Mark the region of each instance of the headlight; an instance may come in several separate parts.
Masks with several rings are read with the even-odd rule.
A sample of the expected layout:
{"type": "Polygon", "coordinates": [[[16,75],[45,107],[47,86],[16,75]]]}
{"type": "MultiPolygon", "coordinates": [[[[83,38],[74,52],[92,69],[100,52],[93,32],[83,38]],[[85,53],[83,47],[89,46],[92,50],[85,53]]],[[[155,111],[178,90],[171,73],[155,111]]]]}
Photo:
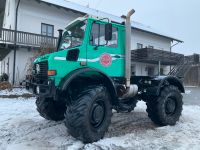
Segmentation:
{"type": "Polygon", "coordinates": [[[36,73],[38,74],[40,71],[40,65],[38,64],[36,64],[36,73]]]}

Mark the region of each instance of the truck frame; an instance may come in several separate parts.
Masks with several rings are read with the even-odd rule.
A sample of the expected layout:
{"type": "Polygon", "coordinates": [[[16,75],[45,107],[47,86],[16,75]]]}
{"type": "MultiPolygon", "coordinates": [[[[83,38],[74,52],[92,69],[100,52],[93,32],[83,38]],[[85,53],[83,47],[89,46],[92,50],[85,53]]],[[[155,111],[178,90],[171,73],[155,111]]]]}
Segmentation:
{"type": "Polygon", "coordinates": [[[156,124],[161,126],[170,125],[175,125],[181,115],[183,102],[181,93],[185,92],[182,82],[178,77],[172,76],[131,76],[131,24],[130,17],[136,11],[132,10],[124,17],[125,23],[118,23],[112,22],[107,18],[96,18],[88,16],[82,17],[75,20],[66,27],[65,32],[59,29],[59,36],[57,52],[38,57],[34,62],[32,78],[26,82],[26,87],[34,93],[37,97],[36,103],[37,109],[41,116],[49,120],[59,121],[64,120],[69,133],[74,137],[86,143],[94,142],[104,137],[105,132],[107,131],[110,123],[111,123],[112,109],[114,109],[118,112],[130,112],[134,110],[138,101],[143,100],[147,105],[147,113],[151,120],[156,124]]]}

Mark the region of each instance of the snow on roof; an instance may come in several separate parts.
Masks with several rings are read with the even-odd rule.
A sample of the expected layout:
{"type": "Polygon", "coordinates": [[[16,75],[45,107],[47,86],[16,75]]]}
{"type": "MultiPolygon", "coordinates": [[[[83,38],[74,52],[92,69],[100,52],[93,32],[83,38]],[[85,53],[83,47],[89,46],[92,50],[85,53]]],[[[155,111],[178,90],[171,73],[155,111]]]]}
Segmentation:
{"type": "MultiPolygon", "coordinates": [[[[95,16],[97,16],[111,19],[112,21],[120,23],[124,21],[121,17],[116,16],[105,12],[90,8],[65,0],[39,0],[41,1],[58,6],[65,8],[66,8],[77,11],[81,13],[88,14],[95,16]]],[[[182,42],[181,40],[174,38],[173,37],[160,32],[148,26],[142,24],[138,22],[132,21],[132,27],[142,31],[151,33],[157,35],[167,38],[168,38],[175,41],[182,42]]]]}

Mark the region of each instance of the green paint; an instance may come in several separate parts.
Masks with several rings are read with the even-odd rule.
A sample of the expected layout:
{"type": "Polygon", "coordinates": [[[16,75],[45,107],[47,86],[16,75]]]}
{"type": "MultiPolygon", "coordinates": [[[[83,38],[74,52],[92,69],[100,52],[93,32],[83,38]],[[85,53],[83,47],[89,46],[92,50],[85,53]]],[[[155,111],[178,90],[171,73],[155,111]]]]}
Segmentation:
{"type": "MultiPolygon", "coordinates": [[[[49,78],[55,80],[56,87],[57,86],[59,86],[61,80],[71,72],[77,69],[88,67],[97,69],[103,72],[109,76],[112,77],[124,77],[124,67],[125,69],[124,57],[120,57],[118,56],[124,55],[125,49],[125,35],[124,31],[125,29],[123,25],[112,23],[113,27],[117,29],[118,33],[117,35],[118,39],[118,44],[116,48],[105,46],[100,46],[95,49],[96,46],[90,44],[90,41],[91,37],[90,37],[93,24],[95,22],[99,24],[105,24],[108,22],[104,21],[99,21],[92,18],[89,18],[84,21],[86,21],[86,25],[83,39],[81,41],[82,43],[78,45],[75,44],[76,47],[73,47],[65,49],[60,49],[60,51],[38,57],[34,62],[35,63],[41,62],[44,61],[48,61],[48,69],[51,70],[56,70],[58,74],[49,78]],[[69,50],[73,50],[74,49],[79,49],[80,51],[79,56],[79,60],[77,61],[68,61],[65,59],[69,50]],[[116,57],[112,57],[112,62],[108,62],[109,66],[104,66],[100,61],[100,59],[103,54],[109,54],[116,57]],[[86,65],[85,66],[81,66],[81,61],[86,61],[86,65]]],[[[80,25],[80,21],[75,22],[65,29],[67,30],[74,27],[75,29],[75,26],[80,25]]],[[[62,40],[61,45],[63,44],[64,40],[62,40]]],[[[63,34],[66,35],[66,33],[63,34]]]]}

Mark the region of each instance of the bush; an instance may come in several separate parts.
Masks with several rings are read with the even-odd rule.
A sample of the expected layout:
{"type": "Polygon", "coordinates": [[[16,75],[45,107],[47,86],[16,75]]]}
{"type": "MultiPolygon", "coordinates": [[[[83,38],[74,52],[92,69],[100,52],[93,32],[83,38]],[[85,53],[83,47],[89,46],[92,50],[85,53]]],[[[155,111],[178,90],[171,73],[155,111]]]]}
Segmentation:
{"type": "Polygon", "coordinates": [[[9,80],[9,76],[5,73],[3,73],[0,77],[0,81],[2,82],[7,81],[9,80]]]}
{"type": "Polygon", "coordinates": [[[8,82],[6,81],[2,81],[4,82],[0,82],[0,90],[5,90],[6,89],[11,90],[12,89],[12,85],[8,82]]]}

